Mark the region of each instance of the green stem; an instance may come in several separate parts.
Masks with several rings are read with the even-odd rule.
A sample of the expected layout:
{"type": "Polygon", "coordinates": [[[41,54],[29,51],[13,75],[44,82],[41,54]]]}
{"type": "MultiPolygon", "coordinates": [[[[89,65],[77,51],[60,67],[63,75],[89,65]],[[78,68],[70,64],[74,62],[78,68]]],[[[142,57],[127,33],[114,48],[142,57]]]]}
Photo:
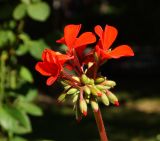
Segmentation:
{"type": "MultiPolygon", "coordinates": [[[[0,77],[0,105],[2,103],[4,95],[5,90],[4,86],[5,87],[4,85],[5,81],[5,61],[1,55],[1,62],[0,66],[1,64],[0,69],[1,69],[0,72],[1,72],[0,77]]],[[[3,54],[2,53],[2,55],[3,55],[3,54]]]]}
{"type": "Polygon", "coordinates": [[[94,110],[94,114],[96,121],[99,133],[101,140],[102,141],[108,141],[107,133],[106,133],[103,121],[100,109],[96,112],[94,110]]]}

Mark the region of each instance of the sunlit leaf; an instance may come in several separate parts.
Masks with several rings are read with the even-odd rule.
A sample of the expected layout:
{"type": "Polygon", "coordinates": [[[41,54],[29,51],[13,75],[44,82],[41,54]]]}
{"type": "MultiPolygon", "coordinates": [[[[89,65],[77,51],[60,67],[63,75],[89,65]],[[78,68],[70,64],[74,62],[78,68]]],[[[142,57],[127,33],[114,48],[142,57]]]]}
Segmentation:
{"type": "Polygon", "coordinates": [[[15,133],[22,134],[31,132],[32,128],[31,130],[31,124],[29,119],[26,113],[15,107],[11,106],[5,105],[4,109],[12,116],[12,119],[13,117],[16,121],[16,125],[12,128],[14,128],[13,130],[15,133]]]}
{"type": "Polygon", "coordinates": [[[31,73],[29,69],[23,66],[20,68],[20,72],[19,72],[21,77],[25,80],[31,83],[33,82],[33,78],[31,73]]]}
{"type": "Polygon", "coordinates": [[[28,14],[32,19],[43,22],[44,21],[49,17],[50,12],[50,8],[46,2],[35,2],[37,3],[33,3],[28,6],[27,10],[28,14]]]}
{"type": "Polygon", "coordinates": [[[28,46],[25,44],[20,44],[16,51],[16,54],[19,56],[21,56],[27,53],[28,51],[28,46]]]}
{"type": "Polygon", "coordinates": [[[27,94],[26,97],[26,101],[29,101],[30,102],[36,99],[38,95],[38,93],[37,89],[30,89],[27,94]]]}
{"type": "Polygon", "coordinates": [[[22,102],[19,102],[17,105],[26,112],[31,115],[36,116],[41,116],[43,113],[41,109],[41,108],[34,104],[30,102],[24,102],[26,101],[22,102]]]}
{"type": "Polygon", "coordinates": [[[23,3],[19,3],[21,4],[17,5],[13,12],[13,15],[14,19],[18,20],[22,20],[20,19],[24,18],[24,15],[25,17],[27,10],[26,12],[27,8],[27,5],[23,3]]]}

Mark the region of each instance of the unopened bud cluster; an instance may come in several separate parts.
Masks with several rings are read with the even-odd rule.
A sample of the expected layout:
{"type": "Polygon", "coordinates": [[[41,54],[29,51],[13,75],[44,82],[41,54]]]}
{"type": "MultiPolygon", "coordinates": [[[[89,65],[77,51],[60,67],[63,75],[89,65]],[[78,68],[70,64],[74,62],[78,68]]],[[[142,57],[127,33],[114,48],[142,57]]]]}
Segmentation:
{"type": "Polygon", "coordinates": [[[91,78],[87,77],[87,75],[86,74],[82,74],[81,78],[73,76],[72,78],[74,82],[74,86],[73,83],[71,85],[69,80],[62,80],[61,82],[64,87],[64,90],[62,94],[58,97],[58,101],[61,102],[63,102],[67,100],[72,100],[73,104],[74,104],[74,108],[76,112],[76,118],[79,119],[83,116],[82,115],[86,116],[87,114],[87,110],[88,106],[86,105],[90,104],[92,109],[96,112],[99,110],[98,101],[101,101],[104,105],[109,106],[110,102],[111,103],[117,106],[119,105],[117,97],[109,90],[114,87],[116,84],[114,81],[110,80],[109,80],[105,77],[102,76],[98,77],[94,80],[91,78]]]}

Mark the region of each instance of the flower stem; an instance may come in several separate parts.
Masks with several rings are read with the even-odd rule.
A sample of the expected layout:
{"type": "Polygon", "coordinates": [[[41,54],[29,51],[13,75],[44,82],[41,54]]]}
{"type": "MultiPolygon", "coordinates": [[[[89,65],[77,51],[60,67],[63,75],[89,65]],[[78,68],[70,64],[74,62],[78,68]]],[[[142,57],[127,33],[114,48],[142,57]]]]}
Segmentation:
{"type": "Polygon", "coordinates": [[[96,112],[94,110],[94,114],[98,128],[100,137],[101,139],[101,141],[108,141],[107,133],[106,133],[103,121],[100,109],[96,112]]]}

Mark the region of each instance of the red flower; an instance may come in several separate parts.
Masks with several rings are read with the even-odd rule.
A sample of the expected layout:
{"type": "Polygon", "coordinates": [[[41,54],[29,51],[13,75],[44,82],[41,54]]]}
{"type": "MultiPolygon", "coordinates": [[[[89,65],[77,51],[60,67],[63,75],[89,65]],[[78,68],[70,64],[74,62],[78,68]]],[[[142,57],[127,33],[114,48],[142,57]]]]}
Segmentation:
{"type": "Polygon", "coordinates": [[[49,76],[49,77],[46,82],[47,85],[52,85],[58,77],[63,68],[62,67],[64,63],[68,60],[73,59],[67,55],[64,55],[58,52],[55,52],[49,49],[45,49],[42,54],[42,61],[44,62],[38,62],[35,67],[35,69],[43,75],[45,76],[49,76]]]}
{"type": "Polygon", "coordinates": [[[117,29],[111,26],[106,25],[105,28],[104,32],[102,28],[100,25],[97,25],[95,28],[96,35],[97,34],[100,38],[100,39],[97,45],[96,46],[96,51],[99,57],[101,57],[102,60],[107,59],[108,59],[112,58],[117,59],[124,56],[134,56],[134,53],[132,49],[127,45],[121,45],[112,50],[110,48],[112,44],[115,40],[117,36],[118,32],[117,29]]]}
{"type": "MultiPolygon", "coordinates": [[[[91,32],[86,32],[82,33],[79,37],[77,37],[81,28],[81,24],[77,25],[70,24],[70,25],[65,26],[64,31],[64,37],[60,38],[62,39],[57,40],[57,43],[61,43],[65,44],[68,48],[68,52],[66,52],[70,55],[73,55],[73,49],[75,48],[79,48],[80,46],[82,50],[86,49],[83,47],[89,44],[93,43],[97,40],[96,39],[95,35],[91,32]]],[[[82,51],[79,53],[77,54],[82,54],[82,51]]]]}

